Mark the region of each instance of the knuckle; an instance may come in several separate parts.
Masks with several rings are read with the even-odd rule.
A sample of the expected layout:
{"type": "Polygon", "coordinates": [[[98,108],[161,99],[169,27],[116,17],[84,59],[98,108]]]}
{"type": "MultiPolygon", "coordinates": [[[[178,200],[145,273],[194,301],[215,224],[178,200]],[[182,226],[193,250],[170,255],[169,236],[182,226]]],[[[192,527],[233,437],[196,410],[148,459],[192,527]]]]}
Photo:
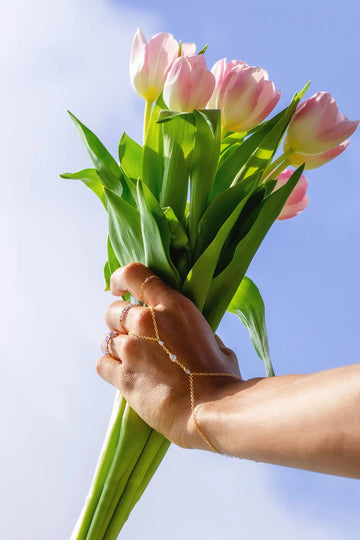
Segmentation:
{"type": "Polygon", "coordinates": [[[137,323],[138,331],[141,333],[148,333],[153,324],[152,317],[151,313],[149,309],[144,309],[140,311],[139,312],[137,318],[137,323]]]}
{"type": "Polygon", "coordinates": [[[110,278],[110,289],[113,294],[115,293],[118,287],[118,283],[120,275],[121,268],[118,268],[118,269],[114,271],[110,278]]]}
{"type": "Polygon", "coordinates": [[[122,276],[126,278],[125,279],[134,275],[134,273],[138,272],[139,270],[144,268],[144,265],[138,262],[132,262],[122,268],[122,276]]]}
{"type": "Polygon", "coordinates": [[[105,317],[105,321],[107,324],[111,322],[112,318],[112,315],[117,303],[116,301],[112,303],[106,308],[104,316],[105,317]]]}
{"type": "Polygon", "coordinates": [[[122,359],[128,359],[132,357],[136,351],[136,344],[137,346],[135,339],[129,336],[126,337],[126,338],[122,340],[121,349],[121,355],[120,355],[122,359]]]}

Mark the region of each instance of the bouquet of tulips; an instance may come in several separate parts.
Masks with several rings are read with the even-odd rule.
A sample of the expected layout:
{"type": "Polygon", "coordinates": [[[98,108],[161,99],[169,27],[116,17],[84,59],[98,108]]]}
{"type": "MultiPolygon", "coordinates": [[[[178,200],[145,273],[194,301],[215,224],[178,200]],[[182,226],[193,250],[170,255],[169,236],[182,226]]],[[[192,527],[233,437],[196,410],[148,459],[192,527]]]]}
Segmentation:
{"type": "MultiPolygon", "coordinates": [[[[95,167],[61,177],[81,180],[99,197],[108,214],[108,257],[104,271],[107,288],[112,273],[121,265],[134,261],[142,262],[169,284],[190,298],[204,315],[214,331],[227,310],[237,314],[248,329],[256,351],[264,363],[267,375],[275,375],[270,358],[264,316],[264,305],[257,286],[244,274],[274,220],[294,217],[308,205],[307,181],[302,170],[319,167],[344,151],[357,124],[339,113],[335,100],[328,93],[320,92],[300,104],[306,88],[295,95],[289,106],[270,119],[266,119],[281,97],[264,69],[250,66],[242,61],[221,59],[208,71],[204,55],[206,48],[197,53],[194,43],[179,44],[171,34],[157,34],[147,41],[139,28],[134,37],[130,65],[131,82],[135,90],[145,101],[144,138],[142,147],[124,132],[120,140],[118,160],[113,158],[93,132],[71,114],[95,167]],[[283,153],[275,158],[278,147],[283,139],[283,153]]],[[[115,539],[168,449],[170,443],[141,420],[117,393],[107,434],[88,496],[71,538],[92,540],[115,539]]]]}

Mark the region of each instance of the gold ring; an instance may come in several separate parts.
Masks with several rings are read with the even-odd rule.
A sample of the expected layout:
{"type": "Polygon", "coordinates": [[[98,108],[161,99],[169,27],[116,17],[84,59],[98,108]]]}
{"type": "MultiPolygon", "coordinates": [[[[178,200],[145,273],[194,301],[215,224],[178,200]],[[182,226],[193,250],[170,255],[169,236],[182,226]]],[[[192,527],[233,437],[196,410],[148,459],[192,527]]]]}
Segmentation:
{"type": "Polygon", "coordinates": [[[103,340],[102,345],[102,351],[104,355],[108,355],[112,353],[111,348],[111,343],[112,339],[117,333],[113,331],[112,331],[108,333],[107,333],[103,340]]]}
{"type": "Polygon", "coordinates": [[[119,321],[121,329],[126,333],[128,332],[125,327],[124,325],[126,317],[130,309],[139,305],[140,304],[135,303],[131,303],[129,304],[123,308],[120,314],[119,321]]]}
{"type": "Polygon", "coordinates": [[[150,282],[154,279],[160,279],[158,276],[154,275],[150,275],[142,282],[139,293],[139,299],[144,303],[146,303],[143,298],[143,289],[146,284],[150,282]]]}

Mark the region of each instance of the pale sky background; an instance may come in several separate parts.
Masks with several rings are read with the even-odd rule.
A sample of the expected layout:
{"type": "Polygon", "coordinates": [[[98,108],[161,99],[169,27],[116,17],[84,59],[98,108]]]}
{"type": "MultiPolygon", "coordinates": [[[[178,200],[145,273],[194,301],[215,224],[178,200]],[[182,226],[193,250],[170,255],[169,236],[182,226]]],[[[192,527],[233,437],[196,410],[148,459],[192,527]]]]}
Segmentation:
{"type": "MultiPolygon", "coordinates": [[[[105,258],[106,218],[100,203],[79,183],[59,179],[58,173],[88,167],[91,163],[65,111],[69,108],[100,137],[114,154],[123,129],[140,140],[143,104],[129,86],[128,61],[132,37],[138,25],[149,36],[160,31],[172,32],[177,39],[196,42],[199,48],[209,42],[208,65],[224,56],[264,67],[282,92],[281,107],[287,104],[292,94],[312,79],[307,96],[324,89],[336,97],[341,111],[352,119],[359,119],[359,9],[357,1],[345,0],[331,8],[329,1],[275,2],[211,1],[148,1],[72,0],[4,0],[0,5],[0,141],[1,175],[0,219],[1,279],[1,370],[0,411],[3,437],[0,447],[0,538],[7,540],[64,540],[69,536],[87,492],[110,413],[114,389],[98,378],[94,368],[105,327],[102,313],[112,297],[103,291],[102,269],[105,258]]],[[[335,161],[308,174],[311,204],[299,218],[275,224],[248,271],[262,292],[266,305],[271,351],[276,374],[312,372],[359,361],[358,349],[360,288],[359,267],[360,135],[356,132],[347,151],[335,161]]],[[[177,540],[188,538],[263,540],[356,540],[359,533],[360,485],[357,481],[220,457],[203,452],[185,451],[173,446],[122,532],[121,539],[177,540]]],[[[219,329],[223,340],[236,351],[245,378],[264,375],[263,368],[252,349],[246,332],[234,316],[227,316],[219,329]]]]}

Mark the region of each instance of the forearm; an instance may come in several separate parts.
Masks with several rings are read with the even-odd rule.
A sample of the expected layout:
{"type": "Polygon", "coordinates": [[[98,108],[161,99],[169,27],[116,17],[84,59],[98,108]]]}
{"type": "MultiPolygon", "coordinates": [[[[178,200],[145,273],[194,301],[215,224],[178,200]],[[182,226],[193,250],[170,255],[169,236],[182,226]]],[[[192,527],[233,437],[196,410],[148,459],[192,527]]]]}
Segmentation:
{"type": "MultiPolygon", "coordinates": [[[[197,406],[196,413],[199,425],[220,452],[242,458],[331,474],[356,478],[360,478],[360,363],[309,375],[291,375],[237,382],[233,385],[225,387],[216,394],[216,399],[208,399],[197,406]]],[[[202,441],[193,444],[203,448],[202,441]]],[[[192,439],[196,442],[196,433],[192,439]]]]}

